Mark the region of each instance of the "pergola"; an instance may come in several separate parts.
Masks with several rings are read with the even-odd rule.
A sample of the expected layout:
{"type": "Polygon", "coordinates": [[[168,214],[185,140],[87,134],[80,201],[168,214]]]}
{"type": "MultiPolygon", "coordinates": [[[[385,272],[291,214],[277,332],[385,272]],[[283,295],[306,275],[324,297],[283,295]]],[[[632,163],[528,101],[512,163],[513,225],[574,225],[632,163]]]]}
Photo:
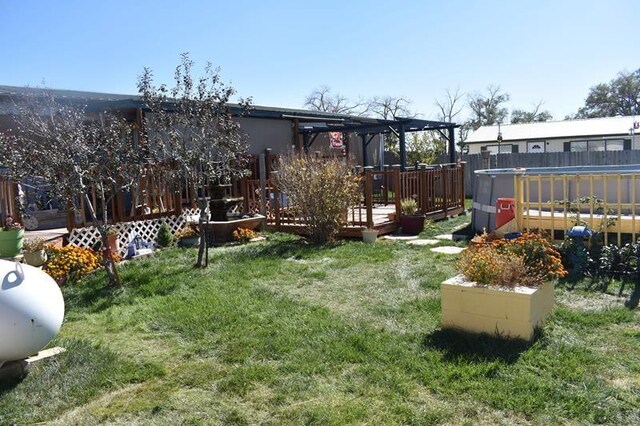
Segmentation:
{"type": "Polygon", "coordinates": [[[303,136],[303,148],[308,151],[319,134],[329,132],[356,133],[361,139],[363,154],[363,166],[369,166],[367,147],[376,135],[392,133],[398,137],[400,152],[400,164],[402,171],[407,167],[406,132],[435,131],[448,141],[449,163],[456,163],[455,134],[455,129],[461,126],[454,123],[408,118],[396,118],[392,120],[369,118],[347,120],[329,120],[322,122],[299,123],[298,132],[303,136]]]}

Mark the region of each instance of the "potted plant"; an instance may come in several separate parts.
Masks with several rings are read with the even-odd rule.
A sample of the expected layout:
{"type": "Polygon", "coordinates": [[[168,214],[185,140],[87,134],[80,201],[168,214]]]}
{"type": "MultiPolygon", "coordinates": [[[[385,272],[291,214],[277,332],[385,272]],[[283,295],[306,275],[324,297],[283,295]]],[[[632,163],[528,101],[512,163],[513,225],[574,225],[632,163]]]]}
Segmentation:
{"type": "Polygon", "coordinates": [[[363,242],[369,244],[375,244],[378,234],[378,230],[370,228],[367,228],[362,231],[363,242]]]}
{"type": "Polygon", "coordinates": [[[110,227],[107,232],[107,246],[108,250],[112,253],[118,253],[118,233],[116,229],[112,227],[110,227]]]}
{"type": "Polygon", "coordinates": [[[415,199],[408,198],[401,201],[401,208],[400,225],[404,234],[416,235],[423,231],[425,218],[423,214],[419,214],[417,203],[415,199]]]}
{"type": "Polygon", "coordinates": [[[200,242],[200,237],[197,232],[191,227],[185,227],[176,232],[175,238],[179,247],[187,248],[191,248],[199,246],[200,242]]]}
{"type": "Polygon", "coordinates": [[[39,238],[29,240],[25,240],[23,245],[23,249],[24,261],[29,265],[37,267],[41,266],[45,264],[47,260],[47,254],[45,250],[45,240],[39,238]]]}
{"type": "Polygon", "coordinates": [[[23,245],[24,233],[24,227],[19,223],[13,220],[12,216],[8,216],[5,221],[5,225],[0,228],[0,257],[14,257],[21,253],[23,245]]]}
{"type": "Polygon", "coordinates": [[[560,255],[545,238],[538,234],[528,233],[512,240],[499,240],[476,246],[469,246],[460,256],[456,267],[462,274],[445,281],[441,285],[442,326],[446,328],[456,328],[471,332],[494,334],[506,337],[513,337],[529,340],[533,338],[535,328],[542,324],[551,313],[554,305],[554,281],[558,278],[566,275],[560,255]]]}

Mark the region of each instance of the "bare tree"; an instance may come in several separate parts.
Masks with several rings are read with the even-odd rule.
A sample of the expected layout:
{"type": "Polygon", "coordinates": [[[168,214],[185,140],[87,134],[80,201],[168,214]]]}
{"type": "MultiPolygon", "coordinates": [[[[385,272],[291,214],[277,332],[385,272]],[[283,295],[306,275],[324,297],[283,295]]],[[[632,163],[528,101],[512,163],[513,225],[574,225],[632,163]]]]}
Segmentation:
{"type": "Polygon", "coordinates": [[[436,99],[435,103],[438,110],[438,120],[446,122],[454,122],[455,117],[459,115],[464,108],[463,99],[464,93],[461,93],[459,87],[453,92],[449,89],[445,89],[445,96],[443,100],[436,99]]]}
{"type": "Polygon", "coordinates": [[[58,101],[50,91],[45,89],[38,94],[29,94],[16,105],[17,112],[14,116],[17,128],[0,147],[0,154],[11,178],[18,181],[28,176],[41,178],[48,183],[51,194],[63,203],[77,209],[81,197],[101,237],[103,253],[103,264],[108,275],[110,285],[119,287],[120,283],[113,255],[107,248],[109,226],[108,207],[112,199],[121,191],[126,191],[140,178],[143,167],[142,152],[133,146],[131,125],[124,119],[110,112],[89,113],[84,105],[80,106],[66,101],[58,101]],[[100,204],[94,205],[87,193],[94,188],[100,204]]]}
{"type": "Polygon", "coordinates": [[[411,101],[403,97],[383,96],[385,97],[374,97],[368,101],[368,106],[367,110],[373,115],[386,120],[392,120],[398,117],[406,117],[408,118],[417,116],[409,108],[411,101]]]}
{"type": "MultiPolygon", "coordinates": [[[[138,88],[151,114],[146,114],[145,125],[149,132],[148,147],[150,158],[154,163],[164,168],[167,173],[176,173],[178,177],[188,182],[194,195],[209,185],[230,183],[232,178],[242,176],[246,173],[247,139],[238,122],[234,120],[228,105],[231,98],[236,92],[234,88],[223,83],[219,74],[219,69],[214,69],[210,63],[206,63],[203,75],[197,78],[192,77],[193,62],[187,53],[182,53],[181,62],[176,68],[173,87],[169,89],[164,85],[156,86],[153,80],[153,73],[149,68],[145,68],[138,82],[138,88]]],[[[201,220],[200,227],[201,243],[198,255],[197,267],[207,266],[208,259],[203,259],[203,254],[206,247],[205,228],[201,220]]],[[[249,111],[251,99],[239,101],[243,111],[249,111]]]]}
{"type": "Polygon", "coordinates": [[[365,114],[368,108],[367,102],[360,100],[355,103],[339,93],[332,93],[330,88],[326,86],[322,86],[315,89],[305,98],[304,106],[312,110],[339,114],[356,115],[361,115],[365,114]]]}
{"type": "MultiPolygon", "coordinates": [[[[464,93],[462,93],[458,87],[453,91],[446,89],[444,100],[436,99],[435,103],[438,111],[438,120],[448,122],[454,122],[455,118],[462,112],[465,107],[463,101],[464,93]]],[[[470,132],[470,127],[467,123],[463,123],[458,130],[458,148],[462,151],[465,146],[464,142],[467,138],[470,132]]],[[[446,147],[446,145],[443,140],[441,140],[441,146],[443,142],[446,147]]]]}

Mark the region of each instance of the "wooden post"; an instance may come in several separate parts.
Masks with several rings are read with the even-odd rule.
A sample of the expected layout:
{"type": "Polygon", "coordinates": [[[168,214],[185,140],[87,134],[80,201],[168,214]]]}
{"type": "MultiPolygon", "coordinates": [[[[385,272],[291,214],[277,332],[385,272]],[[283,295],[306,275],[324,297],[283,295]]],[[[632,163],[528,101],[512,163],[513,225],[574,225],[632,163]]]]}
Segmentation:
{"type": "Polygon", "coordinates": [[[427,204],[428,194],[427,185],[427,181],[426,164],[420,164],[417,166],[418,172],[417,170],[418,175],[417,176],[419,184],[418,183],[419,190],[418,195],[419,205],[420,211],[424,214],[428,212],[427,204]]]}
{"type": "Polygon", "coordinates": [[[374,224],[373,217],[373,195],[372,197],[373,189],[373,177],[372,175],[373,167],[368,165],[365,169],[365,198],[366,214],[366,218],[367,228],[372,229],[374,224]]]}
{"type": "MultiPolygon", "coordinates": [[[[267,174],[266,165],[266,158],[268,154],[259,154],[259,168],[260,190],[260,214],[266,217],[267,216],[266,209],[267,174]]],[[[263,230],[266,225],[266,219],[262,226],[263,230]]]]}
{"type": "Polygon", "coordinates": [[[455,135],[455,128],[453,127],[449,127],[448,130],[448,140],[449,162],[452,163],[456,163],[456,156],[455,135]]]}
{"type": "Polygon", "coordinates": [[[448,203],[447,196],[448,198],[447,189],[447,178],[448,173],[446,173],[447,169],[445,167],[441,166],[440,171],[440,175],[442,191],[443,207],[444,218],[448,218],[448,203]]]}
{"type": "Polygon", "coordinates": [[[73,211],[73,206],[69,201],[67,204],[67,230],[70,232],[76,227],[74,209],[73,211]]]}
{"type": "Polygon", "coordinates": [[[242,193],[241,195],[243,198],[243,207],[244,213],[249,213],[249,187],[248,178],[247,176],[243,176],[241,180],[241,189],[242,193]]]}
{"type": "Polygon", "coordinates": [[[486,150],[485,150],[481,152],[481,159],[482,169],[490,169],[490,151],[486,150]]]}
{"type": "Polygon", "coordinates": [[[385,206],[389,204],[389,196],[388,198],[389,192],[389,166],[384,164],[383,169],[383,183],[384,187],[383,196],[383,201],[385,206]]]}
{"type": "Polygon", "coordinates": [[[400,124],[399,129],[399,141],[401,169],[403,171],[405,171],[406,165],[407,156],[406,153],[406,146],[405,129],[404,124],[400,124]]]}
{"type": "Polygon", "coordinates": [[[393,170],[394,192],[395,205],[396,211],[395,221],[398,223],[400,222],[401,210],[401,199],[402,195],[401,184],[401,165],[392,165],[393,170]]]}
{"type": "Polygon", "coordinates": [[[515,216],[517,227],[517,232],[523,232],[524,230],[523,216],[524,196],[524,190],[523,177],[524,171],[520,171],[516,170],[514,176],[514,187],[515,209],[515,216]]]}
{"type": "Polygon", "coordinates": [[[10,194],[9,201],[11,215],[14,220],[19,223],[23,224],[20,212],[20,208],[19,203],[17,199],[19,192],[18,183],[13,182],[9,184],[9,190],[10,194]]]}
{"type": "Polygon", "coordinates": [[[118,218],[117,219],[118,222],[124,221],[126,216],[124,205],[124,196],[123,191],[119,188],[122,188],[122,182],[123,181],[119,180],[118,185],[118,191],[116,199],[117,213],[118,218]]]}
{"type": "Polygon", "coordinates": [[[363,167],[365,167],[369,166],[367,146],[366,139],[367,134],[361,134],[360,137],[361,137],[362,147],[362,161],[363,167]]]}
{"type": "MultiPolygon", "coordinates": [[[[274,197],[273,202],[273,206],[275,219],[275,223],[276,231],[280,231],[281,221],[280,215],[279,196],[279,192],[276,184],[272,181],[273,195],[274,197]]],[[[273,171],[271,175],[277,175],[277,171],[273,171]]]]}
{"type": "Polygon", "coordinates": [[[177,216],[183,215],[182,214],[182,195],[181,190],[177,190],[174,194],[175,210],[177,216]]]}
{"type": "Polygon", "coordinates": [[[265,160],[265,167],[266,179],[269,179],[271,174],[271,170],[273,162],[273,158],[272,149],[268,148],[266,148],[264,153],[265,157],[264,162],[265,160]]]}
{"type": "Polygon", "coordinates": [[[459,175],[459,190],[460,202],[463,209],[465,208],[465,164],[467,164],[463,162],[459,162],[459,168],[460,166],[459,175]]]}
{"type": "Polygon", "coordinates": [[[350,138],[349,133],[344,133],[343,131],[342,135],[343,137],[343,141],[345,152],[344,150],[345,160],[345,164],[349,166],[350,150],[350,138]]]}

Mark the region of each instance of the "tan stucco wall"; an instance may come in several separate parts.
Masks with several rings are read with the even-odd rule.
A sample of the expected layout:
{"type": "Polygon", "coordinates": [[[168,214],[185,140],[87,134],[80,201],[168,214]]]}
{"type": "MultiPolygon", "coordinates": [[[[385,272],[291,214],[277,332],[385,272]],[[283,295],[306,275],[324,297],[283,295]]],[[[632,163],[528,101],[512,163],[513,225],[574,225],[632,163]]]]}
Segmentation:
{"type": "Polygon", "coordinates": [[[291,145],[294,144],[292,122],[288,120],[268,119],[241,117],[238,121],[243,131],[246,132],[249,138],[249,153],[255,155],[262,153],[268,148],[272,149],[274,153],[284,153],[291,149],[291,145]]]}
{"type": "MultiPolygon", "coordinates": [[[[265,149],[270,148],[274,154],[281,154],[290,152],[294,143],[294,131],[291,120],[283,119],[265,119],[246,117],[237,118],[242,128],[247,134],[249,138],[249,153],[255,155],[263,153],[265,149]]],[[[310,147],[310,152],[314,152],[319,151],[324,157],[337,152],[330,148],[328,134],[323,133],[318,135],[314,142],[310,147]]],[[[349,152],[358,164],[362,164],[362,142],[360,137],[355,134],[351,134],[349,140],[349,152]]],[[[367,149],[369,158],[369,165],[379,165],[380,139],[377,134],[369,144],[367,149]]]]}

